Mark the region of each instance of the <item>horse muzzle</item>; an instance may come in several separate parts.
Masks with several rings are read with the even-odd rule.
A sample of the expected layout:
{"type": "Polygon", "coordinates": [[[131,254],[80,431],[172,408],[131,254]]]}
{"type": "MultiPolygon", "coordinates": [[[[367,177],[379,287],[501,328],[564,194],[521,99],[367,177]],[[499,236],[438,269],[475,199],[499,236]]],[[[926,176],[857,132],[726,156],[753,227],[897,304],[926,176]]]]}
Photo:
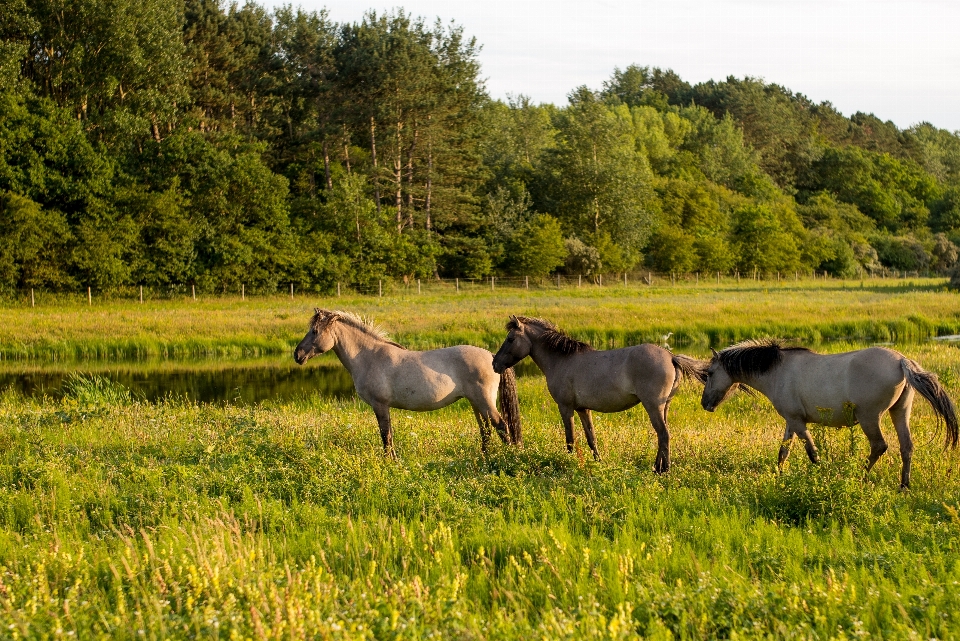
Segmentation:
{"type": "Polygon", "coordinates": [[[504,360],[494,356],[492,366],[495,373],[501,374],[512,365],[507,365],[502,361],[504,360]]]}

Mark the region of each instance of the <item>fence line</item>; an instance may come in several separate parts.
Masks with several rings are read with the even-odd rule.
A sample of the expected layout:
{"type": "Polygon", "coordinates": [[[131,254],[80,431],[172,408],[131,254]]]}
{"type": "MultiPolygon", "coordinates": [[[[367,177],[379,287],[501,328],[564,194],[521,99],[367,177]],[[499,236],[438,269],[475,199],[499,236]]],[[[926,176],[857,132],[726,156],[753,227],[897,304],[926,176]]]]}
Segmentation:
{"type": "MultiPolygon", "coordinates": [[[[834,277],[825,272],[741,272],[734,270],[723,272],[660,273],[647,270],[604,274],[553,275],[544,277],[522,276],[491,276],[480,278],[379,279],[365,284],[341,282],[320,288],[309,283],[295,282],[280,284],[272,289],[251,288],[251,297],[246,296],[246,283],[241,283],[233,290],[241,303],[252,297],[272,297],[288,295],[290,299],[351,295],[379,297],[397,295],[421,295],[435,293],[496,293],[502,290],[533,291],[558,291],[581,289],[623,290],[652,288],[731,287],[778,286],[785,287],[802,282],[847,283],[885,282],[900,283],[912,279],[944,278],[944,275],[883,269],[873,273],[864,271],[855,278],[834,277]]],[[[112,300],[133,299],[143,303],[148,300],[198,299],[196,284],[191,283],[159,287],[141,285],[116,287],[96,292],[91,285],[85,288],[87,306],[93,306],[95,298],[112,300]]],[[[34,307],[46,300],[76,297],[77,292],[48,292],[34,288],[16,290],[13,298],[34,307]]],[[[200,296],[209,296],[223,299],[231,297],[228,287],[214,291],[201,292],[200,296]]]]}

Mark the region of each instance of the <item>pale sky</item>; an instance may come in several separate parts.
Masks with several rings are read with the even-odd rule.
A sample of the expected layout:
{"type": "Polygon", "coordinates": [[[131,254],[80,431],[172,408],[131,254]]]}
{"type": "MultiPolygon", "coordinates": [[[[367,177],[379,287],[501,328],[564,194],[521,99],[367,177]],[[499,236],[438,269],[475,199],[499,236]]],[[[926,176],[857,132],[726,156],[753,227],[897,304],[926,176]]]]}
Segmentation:
{"type": "MultiPolygon", "coordinates": [[[[566,103],[566,95],[579,84],[599,89],[616,67],[624,68],[632,63],[673,69],[690,83],[750,75],[777,83],[819,102],[828,100],[846,116],[861,110],[905,128],[924,120],[951,131],[960,130],[960,0],[685,0],[484,0],[478,3],[459,0],[287,0],[312,11],[326,7],[333,22],[358,22],[367,8],[381,12],[401,6],[413,16],[457,22],[484,47],[479,56],[488,91],[494,99],[524,93],[537,102],[566,103]]],[[[282,4],[276,0],[265,0],[268,7],[282,4]]]]}

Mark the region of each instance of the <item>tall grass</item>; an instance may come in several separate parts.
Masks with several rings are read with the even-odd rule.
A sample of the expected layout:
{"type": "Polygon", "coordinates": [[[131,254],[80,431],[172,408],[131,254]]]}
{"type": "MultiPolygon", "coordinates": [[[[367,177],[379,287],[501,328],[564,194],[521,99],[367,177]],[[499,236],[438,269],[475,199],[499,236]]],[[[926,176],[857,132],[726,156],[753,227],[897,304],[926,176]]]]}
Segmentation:
{"type": "MultiPolygon", "coordinates": [[[[651,473],[656,440],[642,409],[596,417],[603,462],[565,453],[559,417],[541,378],[519,380],[525,448],[498,446],[483,458],[472,412],[462,402],[434,413],[393,412],[399,462],[382,458],[373,412],[357,400],[331,401],[316,396],[250,407],[206,406],[176,400],[147,405],[88,378],[61,400],[30,400],[6,394],[0,400],[0,634],[7,637],[500,639],[531,638],[957,638],[960,632],[960,455],[944,451],[930,409],[918,400],[914,418],[916,441],[913,490],[898,494],[899,462],[892,425],[883,425],[892,449],[866,477],[861,469],[869,447],[858,430],[815,429],[824,463],[814,467],[796,450],[781,475],[774,467],[782,425],[767,401],[738,394],[714,415],[699,410],[699,389],[686,382],[671,410],[674,468],[663,478],[651,473]]],[[[960,350],[931,344],[906,351],[942,377],[954,399],[960,391],[960,350]]]]}
{"type": "Polygon", "coordinates": [[[875,280],[860,288],[859,283],[836,281],[810,281],[775,283],[739,283],[666,286],[592,287],[531,291],[512,289],[490,291],[411,293],[377,297],[258,298],[245,301],[228,298],[137,302],[116,300],[86,305],[76,301],[34,308],[17,305],[0,306],[0,359],[130,359],[211,356],[248,357],[287,353],[302,337],[314,306],[348,309],[376,319],[402,343],[420,349],[464,343],[495,348],[503,338],[503,325],[511,313],[548,317],[577,336],[606,348],[659,339],[671,331],[673,345],[724,345],[749,336],[773,335],[811,342],[832,340],[911,341],[942,334],[960,333],[960,297],[945,291],[942,279],[921,280],[909,283],[875,280]]]}

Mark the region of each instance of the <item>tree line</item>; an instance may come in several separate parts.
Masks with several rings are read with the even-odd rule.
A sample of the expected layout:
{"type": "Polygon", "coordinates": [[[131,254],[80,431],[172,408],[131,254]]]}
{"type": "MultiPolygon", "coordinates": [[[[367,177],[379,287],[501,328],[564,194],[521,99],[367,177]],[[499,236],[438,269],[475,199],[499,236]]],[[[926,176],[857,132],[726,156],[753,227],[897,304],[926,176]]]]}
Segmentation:
{"type": "Polygon", "coordinates": [[[368,13],[358,23],[334,24],[324,12],[220,4],[218,0],[0,0],[0,288],[10,289],[194,285],[199,291],[270,290],[296,283],[299,290],[330,292],[338,282],[363,287],[382,280],[500,275],[596,274],[646,269],[664,272],[825,272],[841,277],[884,269],[945,273],[956,265],[960,240],[960,136],[925,123],[902,130],[867,113],[845,117],[832,107],[755,78],[735,78],[692,85],[671,71],[634,65],[616,70],[600,88],[575,87],[565,105],[534,104],[525,96],[493,101],[484,89],[475,43],[456,24],[430,23],[403,12],[368,13]]]}

